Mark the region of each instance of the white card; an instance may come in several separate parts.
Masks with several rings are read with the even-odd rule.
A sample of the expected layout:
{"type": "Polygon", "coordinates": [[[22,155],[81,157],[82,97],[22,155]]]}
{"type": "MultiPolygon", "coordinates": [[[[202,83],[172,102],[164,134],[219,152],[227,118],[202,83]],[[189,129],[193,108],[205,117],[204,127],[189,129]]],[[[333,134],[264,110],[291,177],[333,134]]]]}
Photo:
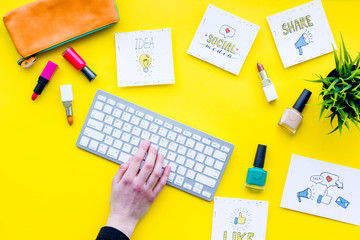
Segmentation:
{"type": "Polygon", "coordinates": [[[292,155],[285,186],[281,202],[281,207],[336,220],[356,225],[360,225],[360,190],[359,186],[360,178],[360,170],[308,158],[296,155],[292,155]]]}
{"type": "Polygon", "coordinates": [[[204,61],[208,62],[234,74],[238,75],[245,60],[255,39],[260,27],[225,11],[209,4],[207,9],[193,39],[187,52],[187,53],[196,57],[204,61]]]}
{"type": "Polygon", "coordinates": [[[232,198],[214,197],[214,208],[211,240],[218,240],[249,239],[256,240],[265,240],[268,210],[268,201],[260,201],[232,198]]]}
{"type": "Polygon", "coordinates": [[[118,83],[118,87],[131,86],[170,84],[175,83],[174,75],[173,56],[172,50],[171,29],[160,29],[158,30],[154,30],[118,33],[115,34],[118,83]]]}
{"type": "Polygon", "coordinates": [[[285,68],[317,57],[333,51],[332,44],[333,44],[336,50],[336,44],[334,39],[321,2],[320,0],[316,0],[305,4],[279,13],[268,17],[267,18],[272,34],[282,61],[285,68]]]}

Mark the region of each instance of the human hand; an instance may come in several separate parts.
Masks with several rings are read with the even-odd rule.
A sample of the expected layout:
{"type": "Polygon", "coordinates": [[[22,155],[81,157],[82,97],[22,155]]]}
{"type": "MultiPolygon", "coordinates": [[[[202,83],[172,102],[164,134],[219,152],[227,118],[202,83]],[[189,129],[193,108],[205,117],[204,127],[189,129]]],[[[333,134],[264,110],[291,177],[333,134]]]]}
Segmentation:
{"type": "Polygon", "coordinates": [[[144,140],[141,144],[136,154],[127,162],[121,165],[112,182],[112,187],[110,199],[110,214],[106,226],[113,227],[121,231],[130,238],[138,221],[146,214],[151,205],[165,185],[170,173],[170,167],[166,166],[161,177],[160,176],[164,159],[163,154],[157,154],[157,148],[150,146],[150,141],[144,140]],[[143,166],[140,171],[140,166],[146,153],[148,153],[143,166]]]}

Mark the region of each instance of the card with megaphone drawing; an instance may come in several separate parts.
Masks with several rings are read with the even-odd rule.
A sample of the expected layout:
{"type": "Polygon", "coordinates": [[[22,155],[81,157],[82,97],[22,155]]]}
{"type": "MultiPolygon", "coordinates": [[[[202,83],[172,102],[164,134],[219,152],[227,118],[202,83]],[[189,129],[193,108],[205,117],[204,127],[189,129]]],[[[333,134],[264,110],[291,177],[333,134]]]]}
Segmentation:
{"type": "Polygon", "coordinates": [[[210,4],[209,4],[187,52],[189,54],[234,74],[238,75],[246,58],[255,39],[260,27],[239,17],[231,14],[210,4]]]}
{"type": "Polygon", "coordinates": [[[155,30],[151,30],[130,32],[115,33],[116,52],[118,83],[119,87],[148,85],[169,84],[175,83],[171,33],[171,29],[159,29],[155,30]]]}
{"type": "Polygon", "coordinates": [[[211,240],[238,240],[242,239],[261,240],[265,240],[266,235],[266,231],[268,211],[268,201],[261,201],[235,198],[215,197],[214,200],[214,207],[211,240]]]}
{"type": "Polygon", "coordinates": [[[336,44],[326,17],[324,9],[320,0],[316,0],[297,7],[281,12],[266,18],[268,22],[279,53],[282,61],[285,68],[317,57],[333,51],[332,44],[336,50],[336,44]]]}
{"type": "Polygon", "coordinates": [[[296,155],[292,155],[281,203],[281,207],[302,212],[340,221],[360,226],[360,189],[358,185],[360,182],[360,170],[338,165],[296,155]]]}

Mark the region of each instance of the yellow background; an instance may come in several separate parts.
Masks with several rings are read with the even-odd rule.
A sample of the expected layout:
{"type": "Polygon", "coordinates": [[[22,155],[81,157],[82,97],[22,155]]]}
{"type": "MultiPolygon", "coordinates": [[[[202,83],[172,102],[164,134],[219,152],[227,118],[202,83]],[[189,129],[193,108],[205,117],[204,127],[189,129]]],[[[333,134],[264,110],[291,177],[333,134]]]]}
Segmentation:
{"type": "MultiPolygon", "coordinates": [[[[303,0],[290,1],[190,0],[167,1],[161,0],[124,1],[116,0],[121,18],[115,26],[72,42],[72,46],[99,76],[90,84],[85,77],[74,69],[61,55],[66,46],[62,46],[38,56],[38,61],[29,69],[22,69],[15,63],[19,57],[3,24],[0,27],[0,112],[1,139],[0,184],[0,239],[95,239],[99,230],[106,222],[109,206],[110,183],[119,165],[77,148],[75,144],[96,90],[101,89],[232,143],[236,147],[215,196],[263,200],[269,201],[267,239],[359,239],[360,229],[356,226],[280,208],[280,202],[292,153],[360,169],[360,161],[358,153],[360,136],[354,126],[351,136],[346,130],[341,138],[338,133],[326,135],[331,129],[328,120],[319,122],[319,106],[307,106],[303,112],[304,120],[298,132],[292,137],[276,124],[286,107],[291,107],[305,87],[314,93],[309,102],[316,105],[320,86],[303,80],[315,78],[316,73],[325,75],[335,67],[331,53],[284,70],[265,17],[307,2],[303,0]],[[171,27],[176,85],[117,88],[114,33],[155,29],[171,27]],[[235,76],[185,53],[209,3],[256,24],[260,26],[260,30],[239,75],[235,76]],[[252,166],[258,143],[269,145],[264,168],[269,172],[265,192],[255,192],[244,187],[248,167],[252,166]],[[58,64],[59,68],[41,96],[34,103],[30,98],[38,77],[49,59],[58,64]],[[275,103],[267,103],[262,90],[256,66],[257,61],[263,63],[278,92],[279,98],[275,103]],[[74,123],[71,127],[66,123],[65,111],[61,103],[59,85],[72,84],[74,95],[74,123]]],[[[133,239],[211,239],[213,204],[171,187],[166,186],[148,213],[141,221],[134,232],[133,239]]],[[[341,32],[353,57],[359,50],[358,10],[360,2],[355,0],[322,0],[335,40],[339,42],[341,32]]],[[[0,15],[32,1],[30,0],[0,0],[0,15]]]]}

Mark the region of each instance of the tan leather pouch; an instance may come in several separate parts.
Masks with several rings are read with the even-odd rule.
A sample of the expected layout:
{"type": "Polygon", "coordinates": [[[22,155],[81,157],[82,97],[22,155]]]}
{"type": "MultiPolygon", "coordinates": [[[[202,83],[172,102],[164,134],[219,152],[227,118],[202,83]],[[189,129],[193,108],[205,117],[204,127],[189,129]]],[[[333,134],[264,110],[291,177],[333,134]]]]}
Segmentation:
{"type": "MultiPolygon", "coordinates": [[[[118,21],[119,17],[115,1],[113,0],[39,0],[15,9],[5,14],[3,20],[6,27],[19,54],[25,59],[31,57],[36,54],[46,51],[73,40],[110,26],[118,21]]],[[[19,60],[19,65],[29,65],[27,64],[21,64],[24,62],[19,60]]]]}

